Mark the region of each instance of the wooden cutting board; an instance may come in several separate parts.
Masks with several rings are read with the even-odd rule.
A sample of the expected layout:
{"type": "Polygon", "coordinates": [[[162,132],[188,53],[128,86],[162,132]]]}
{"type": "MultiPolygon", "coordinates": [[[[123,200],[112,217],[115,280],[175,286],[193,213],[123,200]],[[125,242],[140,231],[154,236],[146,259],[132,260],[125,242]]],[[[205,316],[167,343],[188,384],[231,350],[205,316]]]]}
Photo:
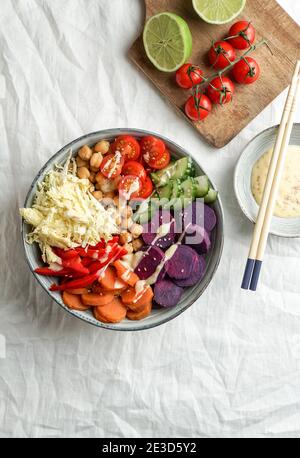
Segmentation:
{"type": "MultiPolygon", "coordinates": [[[[296,59],[300,59],[300,28],[279,5],[275,0],[247,0],[247,5],[240,17],[252,21],[257,31],[256,42],[263,37],[267,39],[274,55],[264,45],[251,55],[259,62],[261,69],[261,77],[255,84],[247,86],[236,85],[236,90],[233,102],[223,106],[214,106],[212,113],[204,121],[195,123],[188,120],[183,111],[184,104],[189,95],[189,91],[185,91],[177,87],[174,81],[174,74],[157,71],[146,56],[143,45],[142,35],[136,40],[129,52],[130,58],[138,67],[155,85],[180,114],[192,124],[207,142],[219,148],[223,147],[230,141],[289,85],[296,59]]],[[[213,40],[219,40],[227,34],[231,24],[217,26],[208,24],[201,20],[194,11],[192,5],[192,0],[145,0],[146,10],[146,18],[163,11],[175,12],[184,18],[189,24],[193,37],[193,53],[190,61],[200,66],[206,74],[211,73],[207,59],[207,54],[213,40]]]]}

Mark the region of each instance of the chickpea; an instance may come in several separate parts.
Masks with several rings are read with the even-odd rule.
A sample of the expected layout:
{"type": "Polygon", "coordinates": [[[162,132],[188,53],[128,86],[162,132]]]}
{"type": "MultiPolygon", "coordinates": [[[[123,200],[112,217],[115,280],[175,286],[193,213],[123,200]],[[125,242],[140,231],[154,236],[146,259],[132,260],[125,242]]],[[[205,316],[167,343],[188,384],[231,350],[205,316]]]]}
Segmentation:
{"type": "Polygon", "coordinates": [[[114,180],[109,179],[105,177],[104,176],[100,171],[96,176],[96,180],[99,185],[100,188],[104,193],[116,191],[118,186],[116,181],[114,180]]]}
{"type": "Polygon", "coordinates": [[[96,182],[95,185],[95,189],[97,190],[101,190],[101,188],[99,184],[99,183],[96,182]]]}
{"type": "Polygon", "coordinates": [[[87,145],[85,145],[79,150],[78,154],[81,159],[85,161],[89,161],[90,160],[92,156],[92,152],[91,148],[87,145]]]}
{"type": "Polygon", "coordinates": [[[115,193],[113,192],[108,192],[103,194],[103,198],[108,198],[113,200],[115,197],[115,193]]]}
{"type": "Polygon", "coordinates": [[[92,172],[96,174],[99,172],[99,167],[90,167],[91,172],[92,172]]]}
{"type": "Polygon", "coordinates": [[[101,141],[97,143],[94,147],[94,151],[97,152],[99,152],[103,154],[109,153],[108,152],[110,148],[110,144],[109,142],[105,140],[101,140],[101,141]]]}
{"type": "Polygon", "coordinates": [[[91,172],[89,178],[89,179],[91,183],[95,183],[96,181],[96,174],[93,172],[91,172]]]}
{"type": "Polygon", "coordinates": [[[76,163],[78,168],[80,167],[84,167],[89,168],[89,163],[88,161],[84,161],[84,160],[79,157],[81,156],[77,156],[76,159],[76,163]]]}
{"type": "Polygon", "coordinates": [[[122,247],[127,250],[127,254],[129,254],[133,253],[133,247],[132,243],[127,243],[122,247]]]}
{"type": "Polygon", "coordinates": [[[81,179],[88,179],[90,175],[90,171],[85,167],[81,167],[79,168],[78,168],[77,172],[77,176],[81,179]]]}
{"type": "Polygon", "coordinates": [[[134,240],[133,239],[132,244],[133,250],[134,252],[139,251],[140,251],[144,244],[141,238],[138,238],[134,240]]]}
{"type": "Polygon", "coordinates": [[[139,225],[140,224],[133,223],[130,227],[130,231],[134,239],[137,239],[143,232],[143,226],[139,225]]]}
{"type": "Polygon", "coordinates": [[[95,191],[91,194],[98,200],[101,200],[103,195],[102,196],[102,192],[100,191],[95,191]]]}
{"type": "Polygon", "coordinates": [[[130,233],[128,232],[123,232],[120,234],[119,241],[120,245],[125,245],[127,243],[131,242],[132,238],[130,233]]]}
{"type": "Polygon", "coordinates": [[[115,206],[118,207],[119,207],[120,201],[119,200],[119,196],[117,195],[113,198],[115,206]]]}
{"type": "Polygon", "coordinates": [[[98,168],[98,171],[102,162],[103,158],[102,154],[100,152],[96,152],[94,153],[93,153],[90,159],[90,166],[93,168],[98,168]]]}

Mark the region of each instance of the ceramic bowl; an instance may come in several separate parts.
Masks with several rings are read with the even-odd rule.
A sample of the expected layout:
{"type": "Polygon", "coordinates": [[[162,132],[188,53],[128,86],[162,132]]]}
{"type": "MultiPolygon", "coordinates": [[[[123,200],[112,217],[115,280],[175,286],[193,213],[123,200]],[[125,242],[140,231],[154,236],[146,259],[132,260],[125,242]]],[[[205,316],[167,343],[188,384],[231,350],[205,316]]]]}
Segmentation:
{"type": "MultiPolygon", "coordinates": [[[[116,324],[107,324],[99,322],[95,319],[90,311],[82,312],[70,310],[63,303],[61,299],[60,293],[49,291],[49,287],[53,282],[53,278],[39,276],[35,274],[34,269],[41,265],[41,261],[39,249],[36,244],[32,245],[27,244],[25,240],[26,234],[30,231],[30,227],[26,223],[22,222],[22,237],[27,261],[32,272],[36,279],[54,301],[70,314],[100,328],[121,331],[130,331],[145,330],[163,324],[174,318],[183,312],[189,307],[199,298],[213,278],[220,261],[223,245],[223,212],[220,197],[214,205],[218,220],[217,226],[214,230],[213,243],[212,248],[207,259],[207,267],[205,275],[197,285],[186,289],[182,299],[178,305],[172,308],[166,309],[157,309],[153,310],[150,316],[140,321],[131,321],[126,319],[120,323],[116,324]]],[[[51,158],[40,171],[34,180],[27,195],[25,203],[25,207],[31,207],[36,191],[37,183],[43,181],[45,175],[53,168],[54,164],[64,163],[66,159],[68,150],[71,148],[74,154],[85,144],[92,145],[104,138],[111,141],[116,137],[123,134],[128,134],[139,138],[146,135],[154,135],[161,138],[166,144],[175,159],[187,156],[188,152],[173,142],[157,134],[146,131],[134,129],[110,129],[89,134],[77,139],[65,146],[51,158]]],[[[205,172],[199,164],[195,160],[197,174],[204,174],[205,172]]]]}
{"type": "MultiPolygon", "coordinates": [[[[251,175],[253,167],[257,160],[269,149],[274,146],[278,129],[279,126],[274,126],[263,131],[251,140],[244,149],[239,159],[235,169],[234,182],[234,187],[236,196],[243,213],[247,216],[250,221],[255,222],[258,212],[258,206],[252,194],[251,187],[251,175]]],[[[300,217],[292,218],[282,218],[273,216],[270,231],[271,234],[283,237],[300,237],[300,217]]],[[[300,124],[294,124],[290,141],[290,145],[300,145],[300,124]]]]}

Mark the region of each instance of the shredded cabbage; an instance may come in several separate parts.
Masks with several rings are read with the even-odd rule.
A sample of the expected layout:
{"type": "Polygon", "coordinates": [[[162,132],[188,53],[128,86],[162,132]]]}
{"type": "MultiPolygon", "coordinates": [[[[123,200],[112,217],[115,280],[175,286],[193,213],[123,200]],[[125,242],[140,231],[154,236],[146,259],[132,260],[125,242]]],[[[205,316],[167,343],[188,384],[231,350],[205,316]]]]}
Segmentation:
{"type": "Polygon", "coordinates": [[[44,181],[38,185],[33,207],[20,209],[20,215],[34,228],[27,236],[27,242],[31,244],[37,241],[42,252],[42,257],[45,262],[51,263],[60,261],[51,248],[53,246],[65,249],[97,244],[103,237],[106,241],[119,232],[119,228],[116,221],[118,214],[116,208],[111,207],[106,208],[92,196],[89,190],[90,184],[89,180],[76,177],[76,168],[73,161],[72,171],[70,173],[70,156],[63,168],[57,166],[53,171],[46,175],[44,181]]]}

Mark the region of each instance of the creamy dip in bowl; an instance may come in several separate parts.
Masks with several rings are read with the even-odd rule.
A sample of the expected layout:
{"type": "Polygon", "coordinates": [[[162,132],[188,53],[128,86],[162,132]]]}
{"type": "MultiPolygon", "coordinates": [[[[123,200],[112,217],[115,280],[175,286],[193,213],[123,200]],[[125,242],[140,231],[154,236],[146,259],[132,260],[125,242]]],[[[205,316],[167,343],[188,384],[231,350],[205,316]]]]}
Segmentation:
{"type": "MultiPolygon", "coordinates": [[[[244,149],[236,165],[234,177],[234,186],[236,197],[241,209],[251,222],[255,222],[257,217],[259,207],[259,203],[262,196],[264,183],[272,150],[274,146],[278,130],[278,126],[273,126],[260,133],[249,142],[244,149]]],[[[300,124],[294,124],[290,141],[290,149],[276,205],[275,213],[272,219],[270,233],[274,235],[285,237],[300,237],[300,181],[300,124]]]]}

